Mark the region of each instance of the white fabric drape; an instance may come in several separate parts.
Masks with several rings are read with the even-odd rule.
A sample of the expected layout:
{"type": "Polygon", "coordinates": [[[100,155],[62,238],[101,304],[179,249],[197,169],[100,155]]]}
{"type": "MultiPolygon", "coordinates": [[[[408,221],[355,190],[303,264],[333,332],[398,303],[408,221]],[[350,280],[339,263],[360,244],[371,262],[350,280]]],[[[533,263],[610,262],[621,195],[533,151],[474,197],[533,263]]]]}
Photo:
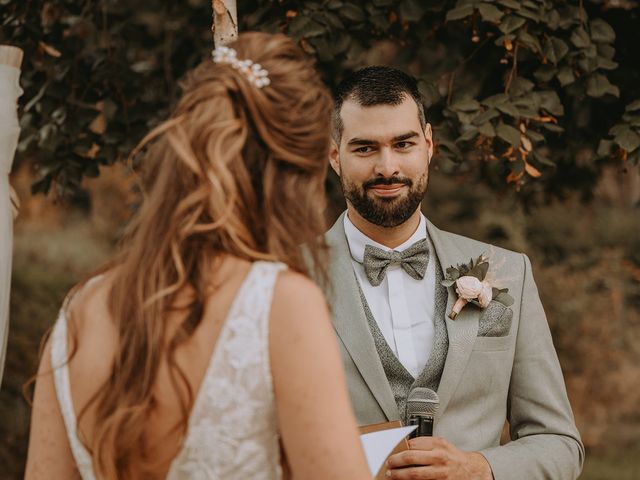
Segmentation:
{"type": "Polygon", "coordinates": [[[22,93],[19,83],[20,69],[8,65],[0,64],[0,386],[4,369],[9,323],[9,300],[11,280],[13,225],[12,205],[10,197],[9,176],[20,132],[17,113],[17,99],[22,93]]]}

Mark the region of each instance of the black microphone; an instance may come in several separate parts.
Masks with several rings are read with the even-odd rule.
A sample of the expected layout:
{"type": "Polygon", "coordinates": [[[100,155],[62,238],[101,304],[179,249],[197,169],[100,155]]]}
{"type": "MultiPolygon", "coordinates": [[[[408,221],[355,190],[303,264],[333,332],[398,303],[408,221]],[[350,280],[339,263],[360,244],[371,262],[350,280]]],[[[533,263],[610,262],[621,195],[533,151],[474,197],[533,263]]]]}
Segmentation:
{"type": "Polygon", "coordinates": [[[433,436],[433,429],[434,417],[439,406],[439,397],[432,389],[420,387],[417,387],[410,391],[407,400],[406,408],[409,426],[415,425],[419,426],[408,437],[413,438],[420,436],[433,436]]]}

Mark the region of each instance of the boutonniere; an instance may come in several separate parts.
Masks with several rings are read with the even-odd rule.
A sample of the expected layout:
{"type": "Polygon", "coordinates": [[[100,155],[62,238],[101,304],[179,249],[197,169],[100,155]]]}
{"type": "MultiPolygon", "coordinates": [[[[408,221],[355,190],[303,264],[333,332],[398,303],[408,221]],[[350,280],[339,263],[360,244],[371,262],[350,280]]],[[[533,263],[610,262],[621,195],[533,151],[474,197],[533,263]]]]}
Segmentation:
{"type": "Polygon", "coordinates": [[[462,309],[467,303],[472,303],[482,308],[486,308],[489,304],[491,300],[495,300],[506,306],[512,305],[514,301],[512,297],[508,294],[508,288],[496,288],[486,277],[489,270],[489,262],[487,257],[483,255],[474,260],[472,258],[469,263],[450,267],[446,269],[446,279],[440,283],[447,288],[454,285],[458,297],[449,315],[450,319],[455,320],[462,309]]]}

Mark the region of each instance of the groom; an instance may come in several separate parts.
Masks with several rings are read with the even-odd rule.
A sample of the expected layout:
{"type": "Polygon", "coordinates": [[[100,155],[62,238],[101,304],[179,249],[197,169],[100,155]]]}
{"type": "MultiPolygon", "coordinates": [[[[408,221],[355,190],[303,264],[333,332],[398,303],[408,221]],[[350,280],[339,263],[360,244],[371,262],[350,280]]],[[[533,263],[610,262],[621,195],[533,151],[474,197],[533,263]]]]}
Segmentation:
{"type": "Polygon", "coordinates": [[[326,235],[331,253],[329,298],[354,410],[361,425],[406,418],[406,396],[415,387],[427,387],[437,392],[440,400],[433,436],[410,440],[410,450],[389,457],[389,478],[408,479],[577,479],[585,454],[567,397],[561,371],[527,256],[436,229],[419,210],[428,185],[428,166],[433,154],[432,127],[427,123],[415,79],[398,70],[385,67],[367,67],[343,81],[338,88],[333,119],[333,144],[329,161],[340,179],[348,207],[326,235]],[[515,299],[510,308],[493,300],[484,310],[473,304],[466,305],[454,321],[447,317],[457,299],[455,288],[440,285],[447,268],[486,254],[489,258],[491,276],[515,299]],[[505,420],[509,422],[512,442],[500,447],[500,438],[505,420]]]}

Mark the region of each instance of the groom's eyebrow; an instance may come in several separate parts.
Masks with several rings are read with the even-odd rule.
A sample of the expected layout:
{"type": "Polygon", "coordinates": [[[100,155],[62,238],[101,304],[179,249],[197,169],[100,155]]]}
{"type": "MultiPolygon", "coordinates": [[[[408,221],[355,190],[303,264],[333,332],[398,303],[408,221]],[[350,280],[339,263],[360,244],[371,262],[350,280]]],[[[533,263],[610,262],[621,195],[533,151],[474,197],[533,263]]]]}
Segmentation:
{"type": "Polygon", "coordinates": [[[420,136],[419,135],[416,131],[411,131],[404,134],[397,136],[392,139],[392,142],[395,143],[410,139],[416,137],[420,136]]]}
{"type": "Polygon", "coordinates": [[[349,140],[348,145],[355,145],[364,146],[375,145],[380,143],[374,140],[357,138],[352,138],[354,139],[349,140]]]}
{"type": "MultiPolygon", "coordinates": [[[[379,141],[370,139],[362,138],[355,137],[347,142],[347,145],[352,146],[365,146],[376,145],[380,143],[379,141]]],[[[391,139],[391,143],[395,143],[407,140],[419,136],[418,132],[410,131],[396,136],[391,139]]]]}

